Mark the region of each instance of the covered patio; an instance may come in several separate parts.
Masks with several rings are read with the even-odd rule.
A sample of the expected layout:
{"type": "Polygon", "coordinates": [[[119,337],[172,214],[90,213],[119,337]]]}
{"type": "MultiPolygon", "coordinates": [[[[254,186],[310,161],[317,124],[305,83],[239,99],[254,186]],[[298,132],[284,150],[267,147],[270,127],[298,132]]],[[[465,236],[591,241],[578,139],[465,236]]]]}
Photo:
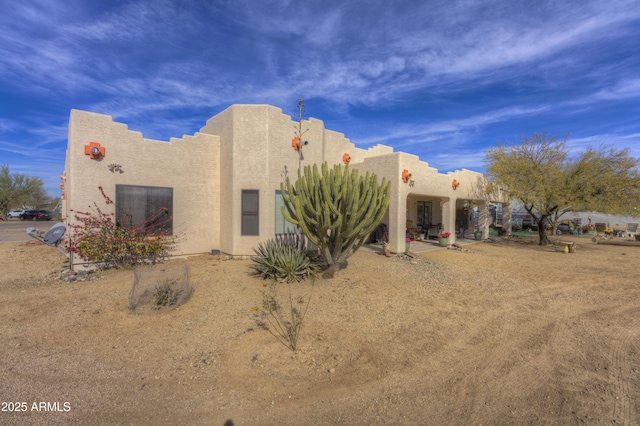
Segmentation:
{"type": "Polygon", "coordinates": [[[407,236],[413,241],[437,241],[438,231],[450,232],[449,243],[454,243],[458,240],[474,240],[473,232],[477,229],[482,232],[482,239],[489,237],[489,202],[494,195],[478,189],[484,178],[482,174],[464,169],[442,174],[414,155],[403,153],[391,153],[391,154],[364,159],[362,163],[349,165],[363,172],[373,172],[391,182],[391,196],[388,209],[381,222],[387,226],[390,249],[392,253],[404,253],[407,236]]]}

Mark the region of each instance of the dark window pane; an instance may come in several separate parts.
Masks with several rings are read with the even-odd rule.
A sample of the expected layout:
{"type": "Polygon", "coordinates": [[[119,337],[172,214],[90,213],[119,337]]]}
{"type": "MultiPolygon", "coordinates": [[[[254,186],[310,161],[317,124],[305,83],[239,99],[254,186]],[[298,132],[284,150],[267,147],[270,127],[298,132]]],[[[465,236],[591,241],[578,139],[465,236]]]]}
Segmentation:
{"type": "Polygon", "coordinates": [[[150,229],[155,233],[160,233],[166,231],[172,231],[172,188],[148,187],[147,191],[146,219],[150,221],[146,224],[146,228],[150,229]]]}
{"type": "Polygon", "coordinates": [[[131,228],[140,226],[149,231],[155,234],[167,231],[172,232],[172,222],[173,206],[172,199],[173,192],[172,188],[151,187],[124,185],[116,185],[116,223],[127,228],[131,228]]]}
{"type": "Polygon", "coordinates": [[[255,236],[259,235],[259,190],[242,190],[242,195],[241,200],[242,208],[241,235],[251,235],[255,236]]]}

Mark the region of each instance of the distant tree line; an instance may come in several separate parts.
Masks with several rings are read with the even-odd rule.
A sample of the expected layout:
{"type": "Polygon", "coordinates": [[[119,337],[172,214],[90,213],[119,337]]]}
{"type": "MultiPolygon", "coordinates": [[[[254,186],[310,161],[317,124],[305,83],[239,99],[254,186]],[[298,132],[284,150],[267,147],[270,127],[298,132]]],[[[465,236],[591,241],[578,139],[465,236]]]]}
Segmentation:
{"type": "Polygon", "coordinates": [[[5,217],[10,209],[21,208],[25,206],[36,209],[45,208],[50,208],[52,203],[56,201],[49,196],[44,189],[42,179],[17,173],[11,173],[8,165],[2,165],[0,169],[0,216],[5,217]]]}

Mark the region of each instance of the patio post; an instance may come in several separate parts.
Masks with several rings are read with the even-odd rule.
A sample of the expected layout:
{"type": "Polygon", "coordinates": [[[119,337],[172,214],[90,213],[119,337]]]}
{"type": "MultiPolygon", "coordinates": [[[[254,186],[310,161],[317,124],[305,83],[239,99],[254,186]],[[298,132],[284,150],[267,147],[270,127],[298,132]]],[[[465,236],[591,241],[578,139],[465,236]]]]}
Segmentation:
{"type": "Polygon", "coordinates": [[[456,204],[455,200],[448,199],[444,199],[441,201],[442,215],[442,226],[446,232],[447,231],[451,233],[449,240],[452,244],[456,242],[455,215],[455,208],[456,204]]]}
{"type": "Polygon", "coordinates": [[[488,239],[489,235],[489,202],[484,200],[479,202],[479,208],[478,223],[479,231],[482,232],[482,239],[488,239]]]}

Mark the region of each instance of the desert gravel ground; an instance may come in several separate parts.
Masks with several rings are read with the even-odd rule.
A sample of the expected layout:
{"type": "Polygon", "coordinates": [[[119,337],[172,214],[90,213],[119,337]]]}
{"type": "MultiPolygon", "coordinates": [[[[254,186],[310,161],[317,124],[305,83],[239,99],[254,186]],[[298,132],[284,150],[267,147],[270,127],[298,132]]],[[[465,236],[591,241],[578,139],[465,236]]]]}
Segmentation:
{"type": "MultiPolygon", "coordinates": [[[[415,259],[387,258],[374,251],[359,250],[335,279],[316,281],[297,351],[292,352],[256,323],[258,316],[251,308],[261,305],[262,281],[249,275],[249,260],[232,260],[206,255],[171,261],[189,264],[194,291],[190,299],[175,310],[129,311],[128,297],[133,281],[133,271],[103,271],[90,281],[65,282],[59,278],[66,262],[59,252],[36,242],[0,242],[2,269],[0,276],[0,376],[1,424],[205,424],[209,425],[460,424],[605,424],[640,425],[640,247],[594,244],[588,238],[562,237],[578,242],[577,253],[562,254],[562,244],[540,247],[530,238],[511,238],[465,246],[467,251],[440,249],[419,253],[415,259]],[[8,412],[12,401],[27,410],[8,412]]],[[[310,283],[296,284],[293,291],[309,297],[310,283]]]]}

